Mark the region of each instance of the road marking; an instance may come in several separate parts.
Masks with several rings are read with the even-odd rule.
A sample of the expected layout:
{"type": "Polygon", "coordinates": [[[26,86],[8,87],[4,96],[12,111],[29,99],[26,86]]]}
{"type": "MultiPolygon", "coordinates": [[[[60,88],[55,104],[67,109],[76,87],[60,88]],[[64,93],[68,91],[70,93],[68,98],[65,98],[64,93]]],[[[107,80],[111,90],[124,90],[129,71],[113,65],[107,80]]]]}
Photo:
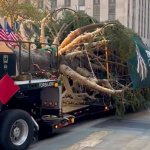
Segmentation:
{"type": "Polygon", "coordinates": [[[95,132],[91,134],[86,138],[69,147],[65,149],[62,150],[82,150],[86,148],[92,148],[96,146],[96,145],[101,143],[102,141],[103,143],[103,138],[107,136],[112,132],[110,131],[102,131],[98,132],[95,132]]]}

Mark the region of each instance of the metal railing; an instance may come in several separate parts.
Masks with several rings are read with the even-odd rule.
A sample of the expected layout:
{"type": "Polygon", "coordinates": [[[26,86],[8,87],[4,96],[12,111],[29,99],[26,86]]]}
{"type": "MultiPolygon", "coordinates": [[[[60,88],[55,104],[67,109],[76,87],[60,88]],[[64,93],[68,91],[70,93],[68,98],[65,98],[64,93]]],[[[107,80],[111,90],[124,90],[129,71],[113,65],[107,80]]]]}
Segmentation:
{"type": "MultiPolygon", "coordinates": [[[[6,46],[8,46],[11,50],[12,48],[12,52],[16,53],[16,56],[18,64],[18,69],[19,75],[26,74],[30,75],[29,76],[30,79],[33,73],[35,74],[41,71],[41,70],[44,71],[44,69],[42,69],[43,65],[42,67],[38,64],[34,64],[34,62],[32,60],[33,51],[36,59],[36,51],[39,58],[41,53],[41,59],[43,54],[43,57],[46,56],[45,60],[46,58],[47,60],[47,56],[45,55],[51,56],[48,58],[50,59],[45,61],[49,61],[50,66],[49,67],[46,71],[50,72],[51,74],[51,70],[59,71],[58,66],[59,68],[58,50],[58,46],[53,44],[54,45],[49,45],[49,43],[37,43],[43,46],[47,46],[47,50],[44,50],[41,48],[37,48],[33,49],[32,46],[34,45],[36,47],[37,42],[20,41],[2,40],[0,38],[0,42],[5,42],[6,46]],[[28,61],[27,62],[23,62],[23,52],[28,53],[26,57],[27,57],[28,61]],[[39,66],[40,69],[37,71],[33,71],[33,69],[35,66],[39,66]],[[23,65],[27,68],[26,64],[28,66],[27,72],[23,71],[25,69],[21,66],[23,65]],[[55,48],[55,53],[54,51],[55,48]],[[11,44],[11,48],[10,46],[11,44]],[[43,52],[41,51],[43,50],[43,52]],[[54,59],[56,60],[53,60],[54,59]]],[[[40,60],[39,61],[40,63],[40,60]]],[[[42,62],[41,63],[42,65],[42,62]]]]}

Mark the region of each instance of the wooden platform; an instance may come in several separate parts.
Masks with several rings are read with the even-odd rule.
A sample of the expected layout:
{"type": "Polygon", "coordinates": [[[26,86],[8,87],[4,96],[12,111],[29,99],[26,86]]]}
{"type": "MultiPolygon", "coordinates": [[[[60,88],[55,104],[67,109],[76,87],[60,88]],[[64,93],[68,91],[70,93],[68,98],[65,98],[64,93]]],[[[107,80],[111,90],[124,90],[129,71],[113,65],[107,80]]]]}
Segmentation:
{"type": "Polygon", "coordinates": [[[62,109],[63,113],[66,113],[78,110],[82,108],[85,108],[89,106],[87,105],[74,105],[70,104],[66,105],[67,104],[63,105],[62,109]]]}

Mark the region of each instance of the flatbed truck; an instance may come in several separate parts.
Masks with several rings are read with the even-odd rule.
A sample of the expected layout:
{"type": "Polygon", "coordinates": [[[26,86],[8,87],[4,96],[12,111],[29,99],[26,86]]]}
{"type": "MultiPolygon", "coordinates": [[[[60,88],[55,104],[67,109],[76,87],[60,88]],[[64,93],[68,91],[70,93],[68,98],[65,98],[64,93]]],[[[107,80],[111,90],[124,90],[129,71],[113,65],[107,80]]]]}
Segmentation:
{"type": "MultiPolygon", "coordinates": [[[[33,141],[37,136],[39,132],[52,132],[65,127],[74,123],[76,119],[87,115],[96,114],[100,112],[108,111],[111,107],[101,104],[96,104],[84,105],[72,104],[74,105],[63,104],[62,97],[62,86],[57,78],[51,79],[53,78],[47,79],[46,78],[40,79],[32,79],[32,73],[30,67],[32,65],[31,61],[32,53],[29,47],[29,70],[27,74],[28,79],[21,79],[16,78],[17,62],[19,61],[19,75],[22,75],[21,68],[21,46],[22,42],[19,42],[19,55],[18,61],[15,52],[5,51],[5,47],[0,49],[0,149],[5,150],[26,150],[33,141]]],[[[0,45],[5,42],[6,43],[11,41],[0,41],[0,45]]],[[[30,46],[33,43],[29,43],[30,46]]],[[[23,62],[24,64],[27,62],[23,62]]]]}

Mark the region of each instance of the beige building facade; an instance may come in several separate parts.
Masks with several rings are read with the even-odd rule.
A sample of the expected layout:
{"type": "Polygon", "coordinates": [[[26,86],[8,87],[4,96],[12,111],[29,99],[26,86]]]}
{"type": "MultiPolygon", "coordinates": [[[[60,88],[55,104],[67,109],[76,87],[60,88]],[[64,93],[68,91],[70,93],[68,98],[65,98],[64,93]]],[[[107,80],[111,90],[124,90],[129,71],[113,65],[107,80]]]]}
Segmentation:
{"type": "Polygon", "coordinates": [[[44,9],[48,9],[50,10],[63,7],[68,7],[77,10],[85,11],[88,15],[92,16],[98,20],[99,21],[114,20],[118,20],[124,25],[132,29],[141,36],[145,44],[149,47],[150,47],[150,0],[43,0],[43,7],[44,9]]]}

